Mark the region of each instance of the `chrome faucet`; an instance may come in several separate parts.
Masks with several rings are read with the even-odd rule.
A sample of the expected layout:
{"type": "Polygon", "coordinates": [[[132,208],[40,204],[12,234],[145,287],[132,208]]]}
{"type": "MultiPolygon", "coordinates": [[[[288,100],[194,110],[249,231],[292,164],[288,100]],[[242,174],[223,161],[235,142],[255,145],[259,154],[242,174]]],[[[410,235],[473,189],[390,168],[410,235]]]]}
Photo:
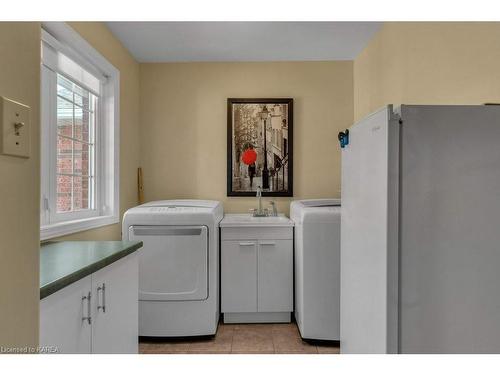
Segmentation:
{"type": "Polygon", "coordinates": [[[256,196],[258,199],[258,213],[262,213],[262,189],[259,185],[257,188],[256,196]]]}
{"type": "Polygon", "coordinates": [[[259,185],[257,188],[256,196],[258,199],[258,208],[253,210],[253,216],[257,217],[261,217],[268,216],[268,210],[262,208],[262,189],[259,185]]]}

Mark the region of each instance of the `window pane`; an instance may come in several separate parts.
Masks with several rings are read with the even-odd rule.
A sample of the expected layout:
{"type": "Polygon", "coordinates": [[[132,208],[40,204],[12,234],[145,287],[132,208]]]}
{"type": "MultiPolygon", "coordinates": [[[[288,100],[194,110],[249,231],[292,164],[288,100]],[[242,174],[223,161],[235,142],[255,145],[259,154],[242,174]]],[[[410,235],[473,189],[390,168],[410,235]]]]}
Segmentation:
{"type": "Polygon", "coordinates": [[[70,137],[72,137],[73,112],[73,104],[64,99],[57,97],[57,120],[58,134],[70,137]]]}
{"type": "Polygon", "coordinates": [[[72,207],[72,178],[69,176],[57,176],[57,212],[67,212],[71,211],[72,207]]]}
{"type": "Polygon", "coordinates": [[[94,195],[94,165],[95,153],[94,138],[96,122],[96,110],[98,97],[68,79],[58,75],[57,90],[57,123],[58,127],[57,146],[57,212],[60,213],[90,209],[94,207],[93,199],[94,195]]]}
{"type": "Polygon", "coordinates": [[[84,177],[78,177],[74,176],[73,179],[73,210],[80,210],[89,208],[90,194],[90,178],[84,177]]]}
{"type": "Polygon", "coordinates": [[[68,174],[73,173],[73,165],[72,167],[73,160],[72,156],[73,140],[58,136],[57,145],[57,173],[68,174]]]}
{"type": "Polygon", "coordinates": [[[91,164],[90,166],[91,158],[89,153],[93,151],[93,147],[90,145],[76,141],[74,141],[73,161],[74,165],[73,173],[75,174],[84,175],[89,176],[87,175],[92,175],[91,164]]]}
{"type": "Polygon", "coordinates": [[[91,142],[90,136],[93,134],[91,127],[95,125],[95,110],[97,97],[88,91],[60,75],[58,75],[58,83],[57,87],[58,93],[58,109],[57,113],[58,125],[58,134],[75,138],[87,142],[91,142]]]}
{"type": "Polygon", "coordinates": [[[57,79],[57,95],[61,96],[71,101],[73,101],[73,83],[64,77],[58,74],[57,79]]]}
{"type": "Polygon", "coordinates": [[[75,84],[73,89],[74,93],[74,102],[79,106],[88,111],[90,109],[90,105],[89,104],[91,96],[93,96],[90,92],[76,85],[75,84]]]}
{"type": "Polygon", "coordinates": [[[74,130],[74,138],[85,141],[86,142],[90,142],[89,134],[90,126],[90,117],[92,114],[88,112],[83,110],[80,108],[75,106],[74,130]]]}

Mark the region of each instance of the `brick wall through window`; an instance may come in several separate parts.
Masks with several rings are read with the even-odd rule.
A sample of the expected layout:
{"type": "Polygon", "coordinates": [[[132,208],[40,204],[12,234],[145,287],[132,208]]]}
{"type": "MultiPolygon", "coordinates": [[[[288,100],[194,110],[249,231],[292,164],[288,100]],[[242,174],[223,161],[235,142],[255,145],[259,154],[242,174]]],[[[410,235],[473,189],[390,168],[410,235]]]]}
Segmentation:
{"type": "Polygon", "coordinates": [[[93,161],[94,143],[93,135],[95,133],[97,97],[88,91],[62,76],[58,74],[57,85],[57,127],[58,131],[57,142],[57,212],[68,212],[92,208],[91,195],[93,180],[93,161]]]}

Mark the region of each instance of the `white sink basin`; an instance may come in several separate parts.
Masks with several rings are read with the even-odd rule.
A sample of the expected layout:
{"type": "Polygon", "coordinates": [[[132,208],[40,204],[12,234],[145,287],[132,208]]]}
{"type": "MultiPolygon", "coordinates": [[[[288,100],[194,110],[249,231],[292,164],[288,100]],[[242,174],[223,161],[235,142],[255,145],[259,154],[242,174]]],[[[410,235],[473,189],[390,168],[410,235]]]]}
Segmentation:
{"type": "Polygon", "coordinates": [[[290,227],[294,225],[293,221],[291,220],[283,214],[279,214],[278,216],[255,217],[251,214],[225,214],[223,219],[220,224],[221,227],[260,227],[264,226],[281,227],[290,227]]]}

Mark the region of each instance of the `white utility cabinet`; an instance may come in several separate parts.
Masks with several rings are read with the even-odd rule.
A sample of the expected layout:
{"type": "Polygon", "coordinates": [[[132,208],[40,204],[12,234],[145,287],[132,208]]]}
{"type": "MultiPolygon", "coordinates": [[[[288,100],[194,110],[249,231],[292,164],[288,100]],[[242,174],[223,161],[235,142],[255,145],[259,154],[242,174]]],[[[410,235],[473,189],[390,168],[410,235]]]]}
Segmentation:
{"type": "Polygon", "coordinates": [[[226,215],[221,223],[221,309],[226,323],[277,322],[289,322],[293,308],[293,222],[284,216],[257,218],[247,215],[226,215]]]}
{"type": "Polygon", "coordinates": [[[138,266],[137,253],[132,253],[44,298],[40,302],[40,347],[56,348],[58,353],[138,353],[138,266]]]}

